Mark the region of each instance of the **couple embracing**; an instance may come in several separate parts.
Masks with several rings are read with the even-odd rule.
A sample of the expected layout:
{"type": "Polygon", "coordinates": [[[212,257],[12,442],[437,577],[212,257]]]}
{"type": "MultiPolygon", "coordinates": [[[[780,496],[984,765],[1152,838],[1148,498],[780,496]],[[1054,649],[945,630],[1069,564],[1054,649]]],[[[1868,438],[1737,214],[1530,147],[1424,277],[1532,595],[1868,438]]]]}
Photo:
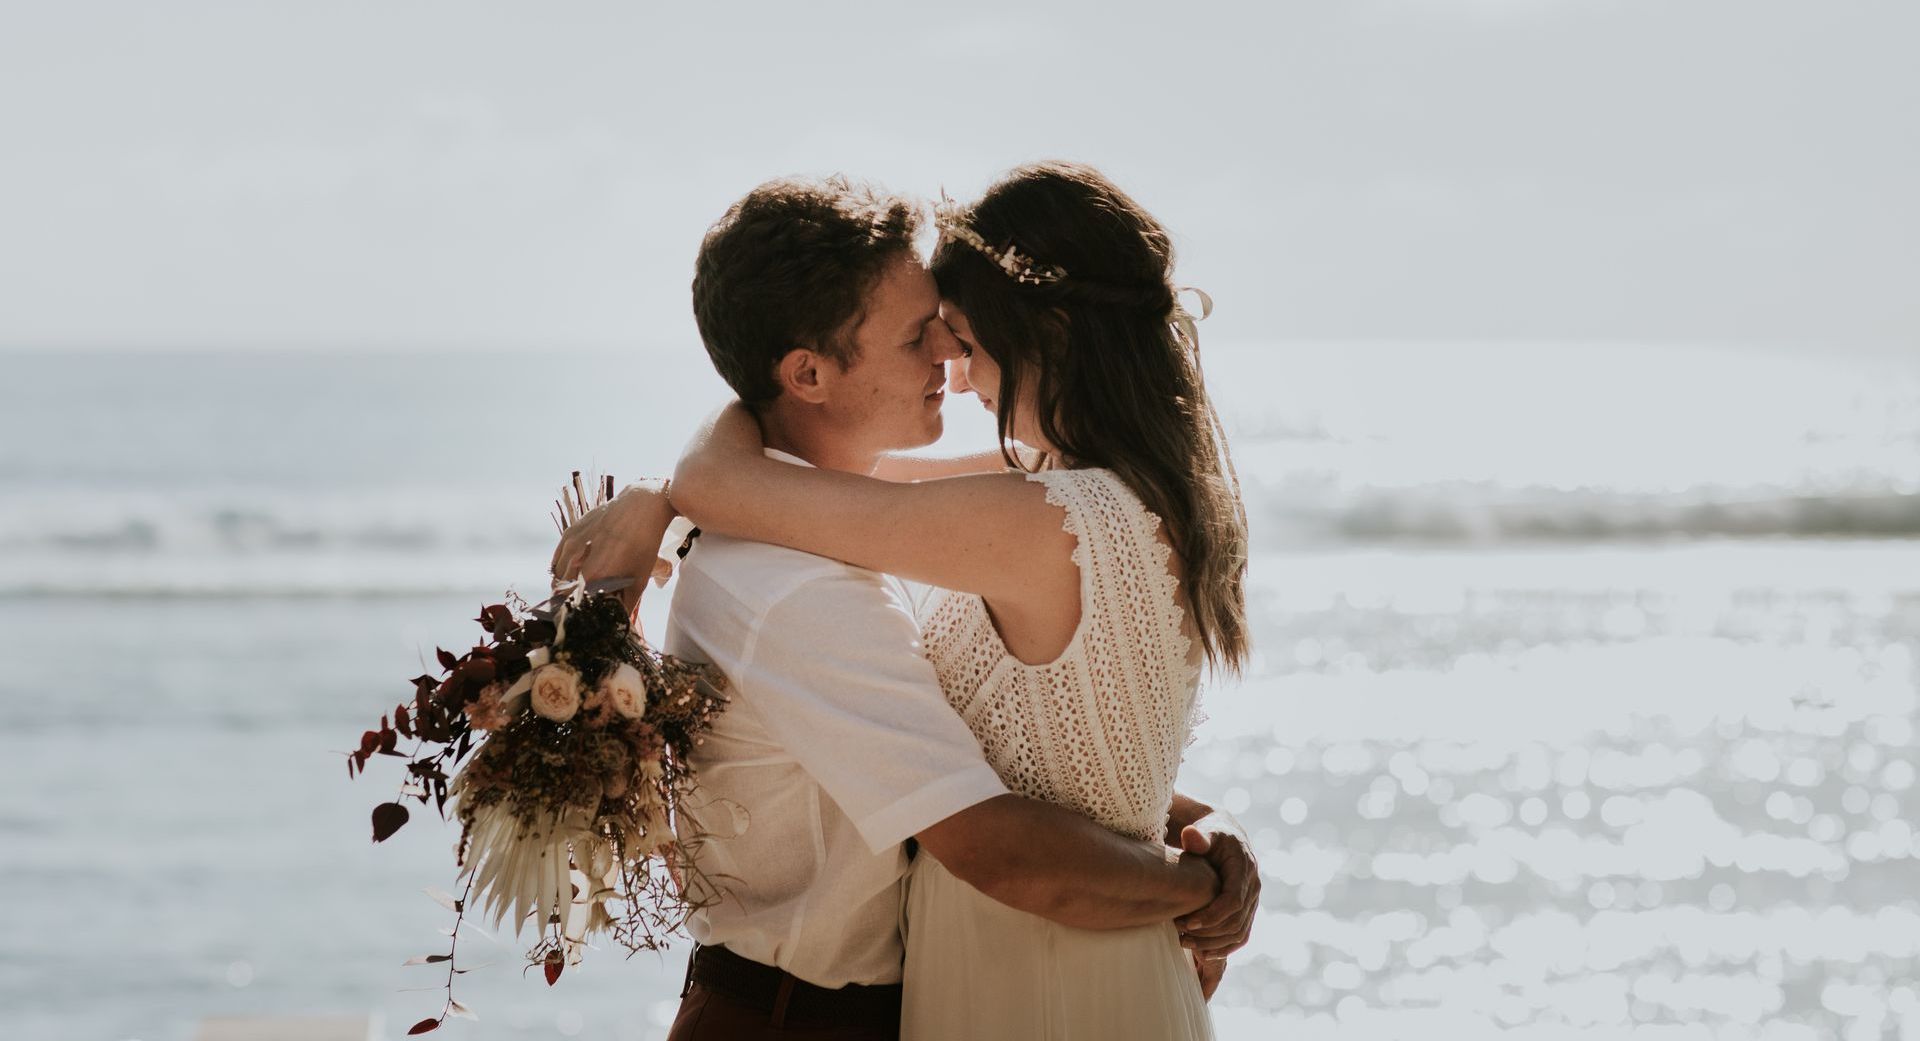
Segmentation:
{"type": "Polygon", "coordinates": [[[692,290],[706,351],[739,398],[693,438],[670,483],[636,484],[568,530],[553,559],[557,578],[645,576],[676,514],[700,526],[675,587],[664,650],[719,667],[733,701],[692,759],[700,784],[681,826],[696,866],[695,949],[672,1038],[1209,1038],[1207,1003],[1229,953],[1247,941],[1259,877],[1236,824],[1174,788],[1204,666],[1233,671],[1246,659],[1246,526],[1223,434],[1201,379],[1192,316],[1178,303],[1167,231],[1095,169],[1047,162],[1015,169],[970,206],[936,210],[939,239],[930,266],[917,254],[918,206],[842,179],[769,182],[736,203],[705,237],[692,290]],[[945,395],[971,393],[996,415],[1002,451],[937,462],[894,455],[938,439],[945,395]]]}

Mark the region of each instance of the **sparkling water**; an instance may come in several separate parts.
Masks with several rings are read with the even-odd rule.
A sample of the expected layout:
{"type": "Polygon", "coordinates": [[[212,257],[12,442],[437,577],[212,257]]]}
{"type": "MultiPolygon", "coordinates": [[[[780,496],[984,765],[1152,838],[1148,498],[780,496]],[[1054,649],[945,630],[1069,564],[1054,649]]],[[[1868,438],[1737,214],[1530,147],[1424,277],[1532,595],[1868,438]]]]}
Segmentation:
{"type": "MultiPolygon", "coordinates": [[[[1648,346],[1207,345],[1210,378],[1230,419],[1256,533],[1251,602],[1257,656],[1242,683],[1210,685],[1181,788],[1237,812],[1259,851],[1265,890],[1252,945],[1233,959],[1213,1009],[1222,1037],[1920,1037],[1920,843],[1914,840],[1920,581],[1920,368],[1648,346]]],[[[0,877],[16,895],[0,947],[0,1036],[184,1041],[207,1016],[372,1015],[384,1037],[437,1010],[444,971],[399,962],[443,949],[449,916],[419,890],[450,884],[453,831],[422,812],[388,844],[370,846],[366,814],[400,779],[392,767],[349,782],[342,755],[443,647],[467,646],[477,608],[509,587],[537,593],[553,536],[545,505],[570,468],[660,473],[720,389],[697,353],[591,357],[529,354],[12,354],[0,365],[0,615],[8,645],[0,675],[0,877]]],[[[551,988],[521,972],[522,941],[463,936],[459,994],[481,1017],[448,1037],[661,1038],[677,1001],[685,956],[599,952],[551,988]]],[[[978,445],[990,429],[971,397],[947,405],[955,446],[978,445]]],[[[656,627],[667,598],[654,593],[643,612],[656,627]]]]}

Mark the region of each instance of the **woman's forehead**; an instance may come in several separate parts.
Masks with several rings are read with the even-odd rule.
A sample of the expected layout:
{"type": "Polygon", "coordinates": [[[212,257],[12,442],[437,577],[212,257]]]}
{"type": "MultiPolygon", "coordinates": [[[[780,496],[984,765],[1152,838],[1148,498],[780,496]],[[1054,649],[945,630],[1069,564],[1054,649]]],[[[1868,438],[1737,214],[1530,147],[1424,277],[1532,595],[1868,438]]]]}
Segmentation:
{"type": "Polygon", "coordinates": [[[963,308],[952,300],[943,298],[939,304],[939,314],[949,325],[955,327],[968,326],[970,323],[963,308]]]}

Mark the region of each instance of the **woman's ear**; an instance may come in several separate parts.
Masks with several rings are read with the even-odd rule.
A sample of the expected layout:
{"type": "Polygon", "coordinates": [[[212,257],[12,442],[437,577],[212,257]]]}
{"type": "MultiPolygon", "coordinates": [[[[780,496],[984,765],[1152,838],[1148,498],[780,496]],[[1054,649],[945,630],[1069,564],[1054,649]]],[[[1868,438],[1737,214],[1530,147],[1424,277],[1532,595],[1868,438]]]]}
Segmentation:
{"type": "Polygon", "coordinates": [[[784,393],[791,394],[798,400],[812,404],[824,403],[827,395],[827,360],[809,349],[797,347],[788,352],[776,363],[775,380],[784,393]]]}

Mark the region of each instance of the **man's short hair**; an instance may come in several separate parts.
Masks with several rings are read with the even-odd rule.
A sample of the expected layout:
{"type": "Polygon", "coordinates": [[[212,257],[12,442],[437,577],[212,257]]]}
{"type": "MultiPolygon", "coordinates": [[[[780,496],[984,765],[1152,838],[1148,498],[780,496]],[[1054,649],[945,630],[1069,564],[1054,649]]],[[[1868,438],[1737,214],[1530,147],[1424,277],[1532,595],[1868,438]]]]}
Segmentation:
{"type": "Polygon", "coordinates": [[[707,232],[698,255],[692,289],[695,316],[703,342],[718,372],[747,405],[759,406],[779,397],[776,363],[794,348],[806,348],[829,358],[844,369],[858,357],[852,334],[863,316],[862,300],[896,256],[911,256],[920,218],[918,208],[903,198],[836,176],[825,179],[781,179],[762,184],[738,202],[707,232]]]}

